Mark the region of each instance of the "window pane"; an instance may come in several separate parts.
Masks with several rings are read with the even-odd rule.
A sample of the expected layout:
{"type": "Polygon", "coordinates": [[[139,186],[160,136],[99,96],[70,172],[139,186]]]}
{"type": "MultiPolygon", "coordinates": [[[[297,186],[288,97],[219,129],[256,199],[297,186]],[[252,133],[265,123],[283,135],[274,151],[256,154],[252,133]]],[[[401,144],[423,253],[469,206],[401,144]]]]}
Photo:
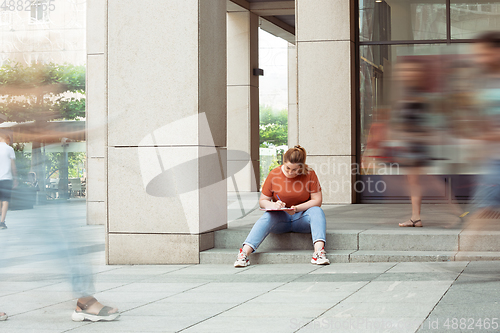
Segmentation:
{"type": "Polygon", "coordinates": [[[360,41],[385,41],[408,40],[423,40],[446,39],[446,0],[359,0],[360,41]]]}
{"type": "Polygon", "coordinates": [[[450,9],[451,11],[451,35],[453,39],[474,39],[480,32],[490,30],[500,30],[500,0],[452,0],[450,9]]]}

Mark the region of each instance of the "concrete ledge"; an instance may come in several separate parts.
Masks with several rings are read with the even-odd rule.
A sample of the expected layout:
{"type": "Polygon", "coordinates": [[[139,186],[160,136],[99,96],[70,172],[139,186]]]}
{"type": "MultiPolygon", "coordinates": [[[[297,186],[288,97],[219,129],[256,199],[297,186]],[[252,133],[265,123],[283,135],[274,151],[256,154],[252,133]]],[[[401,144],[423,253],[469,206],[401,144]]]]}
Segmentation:
{"type": "Polygon", "coordinates": [[[457,261],[481,261],[496,260],[500,260],[500,252],[485,252],[465,251],[461,251],[456,254],[455,259],[457,261]]]}
{"type": "MultiPolygon", "coordinates": [[[[295,250],[291,251],[282,250],[274,252],[264,252],[258,251],[250,256],[250,260],[251,264],[286,264],[309,263],[312,256],[312,250],[295,250]]],[[[200,264],[225,264],[232,265],[236,259],[238,251],[234,249],[211,249],[200,253],[200,264]]],[[[349,256],[353,251],[331,251],[326,254],[331,263],[349,263],[349,256]]]]}
{"type": "Polygon", "coordinates": [[[459,247],[460,251],[483,252],[500,251],[500,242],[498,241],[500,238],[500,231],[480,231],[466,230],[459,234],[459,247]]]}
{"type": "Polygon", "coordinates": [[[359,234],[359,250],[384,251],[458,251],[458,236],[459,230],[431,230],[420,228],[412,228],[407,231],[408,227],[395,230],[371,230],[365,231],[359,234]]]}
{"type": "Polygon", "coordinates": [[[350,255],[350,262],[431,262],[454,261],[455,259],[456,252],[450,251],[365,251],[361,250],[355,252],[350,255]]]}
{"type": "MultiPolygon", "coordinates": [[[[289,233],[277,235],[271,233],[263,242],[259,248],[260,251],[266,251],[279,249],[282,250],[308,250],[312,251],[313,247],[311,234],[289,233]]],[[[327,251],[346,250],[358,250],[358,233],[362,230],[340,230],[342,231],[327,232],[326,243],[325,247],[327,251]]],[[[215,248],[226,249],[237,249],[241,247],[251,229],[249,228],[232,228],[215,232],[215,248]]]]}

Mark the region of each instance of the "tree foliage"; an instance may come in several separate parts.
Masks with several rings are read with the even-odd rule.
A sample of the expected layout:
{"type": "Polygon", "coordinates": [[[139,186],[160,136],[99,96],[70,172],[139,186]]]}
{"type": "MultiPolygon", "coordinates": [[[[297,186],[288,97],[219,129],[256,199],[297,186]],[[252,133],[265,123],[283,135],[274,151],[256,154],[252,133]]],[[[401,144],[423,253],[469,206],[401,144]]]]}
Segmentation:
{"type": "Polygon", "coordinates": [[[266,148],[264,147],[274,146],[287,145],[288,139],[288,111],[284,109],[278,111],[273,109],[269,106],[260,106],[260,114],[259,112],[260,120],[259,128],[260,130],[260,146],[266,148]]]}
{"type": "Polygon", "coordinates": [[[29,121],[46,121],[60,119],[70,120],[85,117],[85,66],[78,66],[70,64],[59,65],[51,63],[42,65],[25,66],[20,64],[8,62],[0,67],[0,113],[4,121],[24,122],[29,121]]]}
{"type": "MultiPolygon", "coordinates": [[[[68,152],[68,178],[78,178],[82,176],[78,174],[79,166],[83,165],[86,158],[86,154],[82,152],[68,152]]],[[[46,156],[48,163],[46,163],[47,173],[47,179],[61,170],[64,165],[64,153],[47,153],[46,156]]]]}

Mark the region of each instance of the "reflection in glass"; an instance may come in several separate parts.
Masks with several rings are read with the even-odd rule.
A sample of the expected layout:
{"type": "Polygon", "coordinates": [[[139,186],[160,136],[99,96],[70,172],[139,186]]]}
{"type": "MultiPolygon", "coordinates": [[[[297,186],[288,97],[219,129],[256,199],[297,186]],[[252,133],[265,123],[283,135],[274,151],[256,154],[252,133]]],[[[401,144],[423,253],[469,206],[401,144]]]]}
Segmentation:
{"type": "Polygon", "coordinates": [[[500,30],[500,0],[452,0],[450,9],[451,19],[451,35],[452,39],[474,39],[480,32],[490,30],[500,30]]]}
{"type": "Polygon", "coordinates": [[[423,40],[446,39],[446,0],[383,0],[379,3],[374,0],[359,0],[360,41],[385,41],[408,40],[423,40]]]}
{"type": "Polygon", "coordinates": [[[471,154],[474,150],[467,139],[478,129],[473,127],[478,114],[474,94],[474,84],[477,72],[470,55],[470,47],[462,45],[436,45],[368,45],[360,47],[360,117],[362,169],[363,174],[377,174],[378,163],[390,161],[389,150],[379,143],[387,140],[390,125],[393,121],[395,103],[401,98],[401,80],[395,75],[394,66],[403,59],[410,58],[425,62],[426,72],[430,73],[426,79],[425,97],[431,105],[428,118],[433,128],[432,158],[435,162],[428,169],[428,174],[464,174],[478,171],[472,164],[471,154]]]}

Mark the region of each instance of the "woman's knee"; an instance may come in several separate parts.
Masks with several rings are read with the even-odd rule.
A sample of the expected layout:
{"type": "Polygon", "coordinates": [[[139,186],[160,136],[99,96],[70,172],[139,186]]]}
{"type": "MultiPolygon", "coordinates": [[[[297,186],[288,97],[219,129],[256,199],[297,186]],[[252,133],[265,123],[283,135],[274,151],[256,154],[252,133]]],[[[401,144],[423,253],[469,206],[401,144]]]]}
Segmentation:
{"type": "Polygon", "coordinates": [[[257,221],[255,224],[258,225],[262,225],[262,226],[266,225],[273,226],[280,220],[274,216],[269,212],[265,212],[257,221]]]}
{"type": "Polygon", "coordinates": [[[313,215],[319,215],[324,216],[324,212],[321,207],[316,206],[309,208],[307,211],[308,214],[313,215]]]}

